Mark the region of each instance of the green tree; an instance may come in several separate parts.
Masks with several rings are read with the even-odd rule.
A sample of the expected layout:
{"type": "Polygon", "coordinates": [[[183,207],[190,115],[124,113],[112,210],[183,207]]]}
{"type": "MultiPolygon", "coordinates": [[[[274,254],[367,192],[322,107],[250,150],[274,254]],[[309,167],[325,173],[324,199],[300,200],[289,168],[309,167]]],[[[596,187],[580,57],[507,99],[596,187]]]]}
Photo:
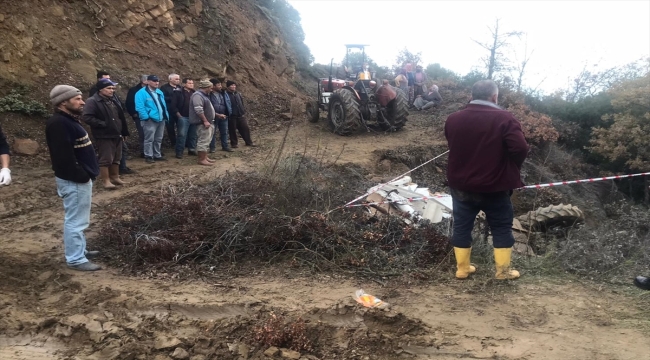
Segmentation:
{"type": "Polygon", "coordinates": [[[602,116],[603,121],[612,121],[610,128],[597,127],[593,129],[590,151],[597,153],[612,161],[624,161],[627,168],[631,170],[646,170],[650,168],[650,72],[643,77],[622,82],[610,89],[611,101],[614,112],[602,116]]]}
{"type": "Polygon", "coordinates": [[[433,63],[435,64],[430,64],[426,66],[425,72],[430,80],[436,80],[447,79],[458,80],[459,76],[451,70],[444,68],[438,63],[433,63]]]}
{"type": "Polygon", "coordinates": [[[410,52],[407,48],[403,48],[405,49],[400,50],[397,55],[395,64],[393,66],[393,70],[395,74],[399,73],[402,68],[403,68],[406,63],[411,63],[413,67],[413,71],[415,71],[415,67],[421,62],[421,52],[415,53],[410,52]]]}

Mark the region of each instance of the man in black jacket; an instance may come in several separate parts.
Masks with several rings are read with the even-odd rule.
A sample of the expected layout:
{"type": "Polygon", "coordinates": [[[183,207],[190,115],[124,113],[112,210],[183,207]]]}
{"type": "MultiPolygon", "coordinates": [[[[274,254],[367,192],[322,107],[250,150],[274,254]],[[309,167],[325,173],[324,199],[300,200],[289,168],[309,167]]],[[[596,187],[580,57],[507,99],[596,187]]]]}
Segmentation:
{"type": "Polygon", "coordinates": [[[226,82],[226,91],[224,95],[229,112],[228,117],[228,128],[231,146],[231,148],[238,148],[237,130],[245,142],[246,146],[256,146],[252,141],[249,127],[245,117],[246,111],[241,94],[236,91],[236,83],[230,80],[226,82]]]}
{"type": "Polygon", "coordinates": [[[100,174],[105,189],[115,189],[117,185],[124,185],[119,176],[119,168],[122,155],[122,146],[123,138],[129,135],[125,117],[121,105],[114,96],[115,88],[117,84],[108,79],[101,79],[96,85],[98,92],[87,100],[83,113],[83,119],[91,128],[92,134],[97,146],[99,161],[100,174]]]}
{"type": "Polygon", "coordinates": [[[125,107],[128,113],[133,120],[136,126],[138,134],[138,139],[141,153],[139,157],[144,158],[144,133],[140,119],[138,113],[135,108],[135,94],[141,89],[147,85],[147,79],[148,75],[141,75],[139,84],[134,86],[129,89],[127,94],[125,107]]]}
{"type": "Polygon", "coordinates": [[[66,262],[70,268],[81,271],[100,271],[101,267],[88,261],[88,257],[98,256],[98,251],[86,251],[86,239],[83,231],[89,226],[92,197],[92,182],[99,174],[97,159],[88,134],[76,118],[82,115],[84,103],[81,91],[71,86],[65,85],[56,85],[50,93],[51,104],[55,107],[55,114],[47,121],[45,132],[57,186],[57,192],[63,200],[65,214],[63,239],[66,262]]]}
{"type": "Polygon", "coordinates": [[[176,136],[175,127],[180,117],[181,117],[180,110],[183,106],[184,98],[183,93],[183,89],[180,84],[181,80],[179,74],[170,74],[168,83],[159,88],[163,92],[170,118],[166,125],[168,136],[173,148],[176,143],[176,136]]]}

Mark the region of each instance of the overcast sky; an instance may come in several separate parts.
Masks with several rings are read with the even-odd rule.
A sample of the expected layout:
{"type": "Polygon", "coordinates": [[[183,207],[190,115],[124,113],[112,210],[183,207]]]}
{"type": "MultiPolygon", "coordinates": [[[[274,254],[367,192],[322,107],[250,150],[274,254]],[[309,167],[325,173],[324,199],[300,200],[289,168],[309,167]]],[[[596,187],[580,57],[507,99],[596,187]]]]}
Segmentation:
{"type": "MultiPolygon", "coordinates": [[[[488,26],[494,26],[495,20],[500,17],[500,31],[524,31],[527,35],[528,51],[533,52],[524,81],[525,87],[534,88],[541,84],[540,89],[546,92],[566,88],[569,78],[578,74],[586,64],[589,69],[603,69],[628,63],[650,55],[650,1],[405,1],[372,0],[360,1],[288,0],[300,12],[307,44],[318,63],[328,63],[332,57],[337,62],[345,55],[345,43],[358,43],[369,44],[366,53],[380,65],[393,65],[398,51],[406,46],[413,53],[421,52],[424,64],[437,63],[462,75],[481,65],[481,57],[488,53],[471,39],[486,42],[491,38],[488,26]]],[[[513,40],[513,52],[523,57],[525,37],[520,40],[513,40]]]]}

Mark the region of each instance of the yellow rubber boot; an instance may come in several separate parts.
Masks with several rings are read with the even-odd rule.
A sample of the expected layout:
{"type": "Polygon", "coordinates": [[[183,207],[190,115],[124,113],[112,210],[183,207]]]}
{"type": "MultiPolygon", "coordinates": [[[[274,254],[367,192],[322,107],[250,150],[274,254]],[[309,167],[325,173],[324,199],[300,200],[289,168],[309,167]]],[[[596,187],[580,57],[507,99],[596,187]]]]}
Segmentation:
{"type": "Polygon", "coordinates": [[[496,279],[502,280],[506,280],[515,279],[520,277],[520,273],[516,270],[510,268],[511,260],[512,248],[494,248],[494,254],[496,266],[496,279]]]}
{"type": "Polygon", "coordinates": [[[466,279],[470,274],[476,271],[476,267],[470,264],[471,248],[462,248],[454,247],[454,251],[457,263],[457,267],[456,276],[457,279],[466,279]]]}

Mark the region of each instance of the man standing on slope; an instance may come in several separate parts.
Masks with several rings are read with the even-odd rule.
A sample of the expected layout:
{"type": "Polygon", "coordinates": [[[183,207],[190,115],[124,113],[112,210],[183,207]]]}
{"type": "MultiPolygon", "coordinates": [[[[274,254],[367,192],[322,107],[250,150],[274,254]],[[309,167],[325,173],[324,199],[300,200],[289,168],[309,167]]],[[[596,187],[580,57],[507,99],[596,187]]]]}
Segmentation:
{"type": "Polygon", "coordinates": [[[466,108],[450,115],[445,123],[445,135],[448,141],[449,151],[447,176],[453,202],[453,232],[451,241],[453,245],[457,263],[456,277],[460,279],[466,278],[477,269],[470,264],[470,259],[472,239],[471,235],[475,218],[480,210],[484,211],[493,236],[494,253],[497,279],[514,279],[520,277],[519,272],[510,268],[512,248],[515,241],[512,233],[513,207],[510,198],[513,190],[524,185],[520,177],[520,171],[529,149],[519,122],[512,114],[498,106],[498,86],[493,80],[481,80],[474,84],[472,90],[472,100],[466,108]]]}
{"type": "Polygon", "coordinates": [[[207,78],[199,82],[199,90],[192,94],[190,101],[190,111],[189,122],[197,126],[197,144],[198,164],[209,166],[213,164],[214,160],[208,158],[208,152],[210,143],[214,135],[214,127],[215,111],[210,99],[210,95],[213,85],[207,78]]]}
{"type": "Polygon", "coordinates": [[[164,133],[165,125],[169,120],[169,116],[164,99],[164,95],[159,88],[159,78],[155,75],[149,75],[147,79],[147,86],[137,92],[135,98],[135,107],[142,125],[144,133],[144,144],[145,162],[150,163],[157,161],[164,161],[167,159],[162,156],[161,150],[161,146],[164,133]]]}
{"type": "Polygon", "coordinates": [[[92,197],[92,182],[99,174],[98,162],[90,138],[77,118],[83,114],[84,103],[81,91],[71,86],[63,85],[56,85],[50,93],[51,104],[55,107],[55,113],[46,123],[46,138],[56,182],[58,195],[62,198],[65,212],[63,237],[65,257],[68,267],[81,271],[100,271],[101,267],[88,261],[89,257],[98,255],[98,251],[86,251],[86,239],[83,231],[89,226],[92,197]]]}

